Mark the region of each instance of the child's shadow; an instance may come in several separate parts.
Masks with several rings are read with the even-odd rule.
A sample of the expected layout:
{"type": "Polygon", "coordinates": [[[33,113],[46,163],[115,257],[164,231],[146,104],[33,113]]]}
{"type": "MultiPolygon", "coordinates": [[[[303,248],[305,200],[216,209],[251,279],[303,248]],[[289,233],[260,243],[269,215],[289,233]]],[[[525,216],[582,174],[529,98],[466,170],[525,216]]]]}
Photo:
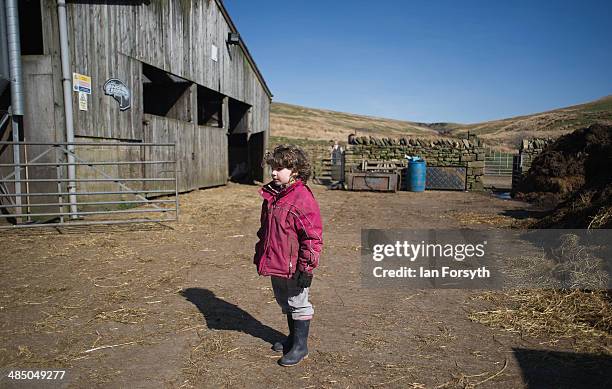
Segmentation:
{"type": "Polygon", "coordinates": [[[271,344],[284,339],[285,335],[274,329],[263,324],[248,313],[235,305],[216,297],[214,293],[206,289],[200,288],[189,288],[181,291],[180,294],[198,308],[205,318],[208,328],[222,330],[228,330],[239,331],[261,339],[271,344]]]}

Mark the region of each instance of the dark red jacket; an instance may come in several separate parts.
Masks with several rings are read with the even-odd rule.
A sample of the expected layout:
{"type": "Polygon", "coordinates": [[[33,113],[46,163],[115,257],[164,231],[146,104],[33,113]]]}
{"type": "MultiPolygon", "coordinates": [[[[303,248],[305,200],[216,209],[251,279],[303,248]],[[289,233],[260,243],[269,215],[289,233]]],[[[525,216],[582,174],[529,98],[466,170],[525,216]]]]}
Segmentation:
{"type": "Polygon", "coordinates": [[[261,227],[258,232],[259,241],[256,245],[254,260],[260,275],[290,278],[298,268],[302,271],[310,272],[318,266],[323,243],[322,238],[322,222],[319,207],[311,191],[302,181],[298,180],[293,184],[281,189],[270,184],[265,185],[259,191],[264,200],[262,205],[261,220],[261,227]]]}

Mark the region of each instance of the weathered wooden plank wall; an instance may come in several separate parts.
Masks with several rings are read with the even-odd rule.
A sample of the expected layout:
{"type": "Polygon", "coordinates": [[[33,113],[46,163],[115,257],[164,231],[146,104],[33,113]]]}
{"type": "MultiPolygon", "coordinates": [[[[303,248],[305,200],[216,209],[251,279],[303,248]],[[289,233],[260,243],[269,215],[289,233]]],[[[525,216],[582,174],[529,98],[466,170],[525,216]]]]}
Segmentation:
{"type": "MultiPolygon", "coordinates": [[[[71,64],[73,71],[91,76],[93,91],[88,112],[75,110],[75,123],[77,135],[108,138],[137,140],[142,138],[142,83],[140,62],[144,62],[253,106],[251,132],[266,131],[269,127],[269,98],[251,65],[240,47],[225,44],[230,28],[215,1],[203,0],[181,1],[153,0],[148,4],[115,6],[104,4],[68,3],[68,25],[71,55],[71,64]],[[121,113],[116,102],[102,93],[102,87],[107,78],[118,78],[124,81],[132,91],[132,108],[121,113]],[[218,61],[212,59],[212,45],[217,47],[218,61]]],[[[53,1],[47,0],[47,12],[53,12],[53,1]]],[[[74,105],[78,107],[77,94],[74,94],[74,105]]]]}
{"type": "MultiPolygon", "coordinates": [[[[196,188],[226,184],[227,174],[227,140],[225,129],[201,126],[173,119],[145,114],[144,141],[155,143],[177,143],[176,150],[179,185],[179,191],[185,191],[196,188]],[[186,141],[176,141],[181,138],[186,141]]],[[[145,176],[149,178],[165,178],[174,176],[174,164],[145,165],[145,176]]],[[[147,148],[147,160],[172,160],[174,157],[172,148],[166,147],[147,148]]],[[[167,189],[167,183],[149,183],[146,189],[167,189]]]]}
{"type": "MultiPolygon", "coordinates": [[[[23,129],[33,128],[42,129],[39,131],[25,133],[25,142],[52,142],[57,141],[54,121],[53,84],[51,57],[47,55],[29,55],[22,57],[24,91],[25,97],[25,105],[23,121],[23,129]]],[[[49,151],[50,146],[34,145],[21,146],[20,158],[22,163],[29,161],[44,153],[43,157],[39,158],[36,162],[56,162],[58,158],[62,158],[62,152],[54,150],[49,151]]],[[[32,166],[27,168],[27,175],[29,179],[55,178],[57,174],[56,168],[49,166],[32,166]]],[[[57,183],[39,182],[32,182],[22,185],[22,193],[45,193],[57,191],[57,183]]],[[[51,203],[57,202],[57,198],[45,196],[31,196],[29,200],[31,204],[51,203]]],[[[12,145],[0,157],[0,163],[13,163],[12,145]]],[[[53,209],[48,207],[35,207],[32,212],[42,212],[57,211],[57,207],[53,209]]],[[[14,172],[14,168],[1,168],[0,173],[0,178],[14,172]]],[[[21,169],[21,179],[26,179],[26,169],[21,169]]],[[[9,190],[14,191],[14,184],[8,184],[9,190]]],[[[25,204],[27,200],[24,196],[21,201],[25,204]]]]}
{"type": "MultiPolygon", "coordinates": [[[[70,2],[67,6],[69,42],[72,71],[92,76],[92,93],[89,98],[87,111],[78,111],[78,93],[73,93],[74,120],[77,140],[88,141],[92,138],[160,142],[176,142],[181,174],[181,190],[224,184],[227,178],[227,98],[224,105],[223,128],[197,126],[194,118],[196,99],[195,86],[183,97],[192,101],[183,101],[175,114],[186,121],[179,121],[143,114],[142,63],[146,63],[250,105],[249,128],[252,133],[268,132],[270,96],[241,47],[224,43],[232,28],[215,0],[188,0],[180,1],[152,0],[149,4],[113,5],[94,2],[70,2]],[[117,102],[103,93],[103,83],[110,78],[118,78],[125,82],[132,94],[132,107],[126,111],[120,111],[117,102]],[[218,61],[212,59],[212,45],[217,47],[218,61]]],[[[48,92],[53,99],[55,129],[63,134],[64,126],[56,0],[42,0],[42,12],[45,52],[51,59],[53,88],[48,92]]]]}
{"type": "Polygon", "coordinates": [[[165,116],[190,123],[197,123],[197,86],[192,83],[185,91],[179,99],[175,103],[165,116]]]}
{"type": "Polygon", "coordinates": [[[212,186],[222,185],[226,183],[228,175],[228,166],[227,168],[228,154],[227,138],[225,129],[202,126],[195,126],[194,130],[195,160],[197,161],[194,178],[200,187],[205,186],[200,183],[206,183],[212,186]]]}

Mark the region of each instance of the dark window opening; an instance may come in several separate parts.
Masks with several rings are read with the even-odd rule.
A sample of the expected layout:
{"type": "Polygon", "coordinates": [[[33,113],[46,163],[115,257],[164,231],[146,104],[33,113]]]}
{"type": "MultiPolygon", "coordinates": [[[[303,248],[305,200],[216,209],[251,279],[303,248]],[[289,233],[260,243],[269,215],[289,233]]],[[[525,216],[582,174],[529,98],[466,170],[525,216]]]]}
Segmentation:
{"type": "Polygon", "coordinates": [[[223,119],[222,115],[223,107],[223,100],[225,96],[213,90],[198,85],[197,89],[198,113],[198,125],[223,128],[223,119]]]}
{"type": "Polygon", "coordinates": [[[8,109],[11,104],[10,84],[6,84],[4,91],[0,91],[0,118],[1,118],[3,114],[8,112],[8,109]]]}
{"type": "Polygon", "coordinates": [[[184,79],[149,65],[143,63],[142,74],[143,72],[143,105],[144,113],[172,118],[189,122],[193,122],[193,116],[191,100],[195,98],[190,88],[192,83],[184,79]]]}
{"type": "Polygon", "coordinates": [[[244,133],[249,133],[249,114],[250,105],[244,103],[234,99],[229,98],[228,109],[229,107],[229,127],[228,131],[233,134],[244,133]]]}
{"type": "Polygon", "coordinates": [[[44,49],[42,27],[41,0],[21,0],[18,2],[19,12],[19,26],[20,32],[21,54],[24,55],[44,55],[44,49]]]}

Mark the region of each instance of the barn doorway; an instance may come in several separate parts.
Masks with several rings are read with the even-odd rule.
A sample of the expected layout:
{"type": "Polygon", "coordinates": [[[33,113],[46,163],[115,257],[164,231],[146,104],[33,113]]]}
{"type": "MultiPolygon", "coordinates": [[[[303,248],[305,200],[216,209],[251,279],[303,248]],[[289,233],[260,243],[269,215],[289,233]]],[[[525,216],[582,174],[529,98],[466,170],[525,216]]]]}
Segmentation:
{"type": "Polygon", "coordinates": [[[251,162],[249,156],[249,139],[250,121],[249,119],[250,105],[228,97],[229,124],[228,129],[228,159],[229,177],[232,182],[245,183],[252,183],[253,179],[251,172],[251,162]]]}
{"type": "Polygon", "coordinates": [[[251,135],[248,141],[248,147],[250,166],[250,172],[252,179],[256,181],[263,182],[264,180],[264,170],[262,166],[263,159],[264,155],[264,134],[265,133],[261,132],[251,134],[251,135]]]}

